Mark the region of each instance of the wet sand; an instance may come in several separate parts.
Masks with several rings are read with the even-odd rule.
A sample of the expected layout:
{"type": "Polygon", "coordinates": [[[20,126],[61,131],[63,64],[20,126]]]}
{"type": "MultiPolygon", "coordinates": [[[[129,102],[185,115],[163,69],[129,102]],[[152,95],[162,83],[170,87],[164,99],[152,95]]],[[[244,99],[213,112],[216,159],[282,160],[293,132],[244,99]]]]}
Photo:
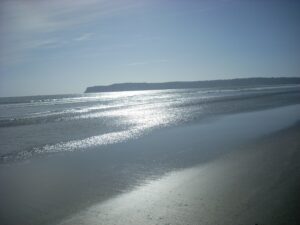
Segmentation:
{"type": "Polygon", "coordinates": [[[131,192],[125,193],[102,203],[93,206],[63,221],[60,225],[83,224],[95,225],[124,224],[176,224],[180,225],[185,224],[222,224],[226,225],[231,224],[254,224],[290,224],[299,224],[300,220],[298,213],[300,209],[299,193],[300,187],[300,122],[294,126],[263,138],[256,143],[240,148],[206,164],[191,168],[169,173],[157,180],[145,182],[131,192]]]}
{"type": "Polygon", "coordinates": [[[51,155],[49,157],[37,158],[18,163],[0,165],[0,212],[1,224],[15,225],[24,224],[84,224],[88,225],[99,224],[222,224],[297,224],[295,217],[298,203],[295,199],[299,178],[299,125],[289,128],[299,120],[300,105],[293,105],[269,110],[251,112],[219,117],[212,117],[208,120],[194,124],[158,130],[138,139],[86,151],[51,155]]]}

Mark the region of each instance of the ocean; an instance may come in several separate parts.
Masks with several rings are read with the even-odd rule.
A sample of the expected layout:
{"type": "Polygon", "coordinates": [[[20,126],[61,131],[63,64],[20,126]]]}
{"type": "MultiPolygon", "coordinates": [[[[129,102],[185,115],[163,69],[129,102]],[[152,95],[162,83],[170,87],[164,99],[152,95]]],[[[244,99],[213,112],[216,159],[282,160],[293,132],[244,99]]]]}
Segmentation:
{"type": "Polygon", "coordinates": [[[96,147],[100,149],[104,145],[109,145],[137,138],[160,128],[176,126],[188,123],[195,123],[211,116],[263,109],[298,103],[300,102],[300,86],[270,86],[268,87],[253,87],[230,89],[184,89],[176,90],[132,91],[90,94],[56,95],[0,98],[0,138],[1,142],[0,163],[8,163],[56,153],[83,151],[96,147]]]}
{"type": "MultiPolygon", "coordinates": [[[[152,180],[159,182],[160,178],[170,172],[207,164],[225,154],[273,133],[287,128],[300,121],[300,85],[285,85],[281,86],[258,86],[233,88],[185,89],[117,92],[84,94],[35,96],[0,98],[0,224],[60,224],[61,220],[68,224],[74,224],[79,218],[67,222],[64,220],[89,207],[140,187],[152,180]]],[[[97,210],[93,208],[82,219],[81,224],[125,224],[114,214],[108,214],[114,209],[96,206],[97,210]],[[106,212],[111,220],[105,220],[102,209],[106,212]]],[[[148,198],[142,205],[149,208],[142,214],[124,214],[123,218],[133,224],[154,224],[147,217],[153,214],[147,204],[154,200],[160,189],[148,198]],[[137,221],[133,220],[137,215],[146,216],[137,221]]],[[[231,190],[232,186],[221,177],[220,181],[214,180],[220,187],[228,185],[221,193],[231,190]]],[[[187,217],[194,218],[195,225],[198,220],[197,214],[186,214],[181,218],[183,223],[187,217]]],[[[279,181],[272,180],[261,188],[266,190],[279,181]]],[[[182,209],[177,209],[168,213],[170,221],[175,218],[172,213],[180,213],[182,209]]],[[[257,180],[248,185],[254,188],[265,183],[257,180]]],[[[124,206],[115,210],[125,210],[131,203],[122,199],[124,206]]],[[[204,201],[208,205],[215,201],[213,197],[216,193],[212,192],[211,197],[204,201]]],[[[237,182],[240,178],[225,174],[229,180],[237,182]]],[[[214,210],[199,206],[205,215],[214,210]]],[[[246,198],[254,196],[252,190],[242,195],[246,198]]],[[[185,189],[183,184],[176,178],[176,183],[185,189]]],[[[197,192],[188,197],[192,199],[197,198],[197,192]]],[[[143,199],[139,191],[138,197],[131,201],[143,199]]],[[[258,173],[252,171],[253,176],[261,178],[258,173]]],[[[238,202],[241,206],[241,211],[245,209],[244,203],[238,202]]],[[[172,183],[168,182],[167,187],[173,190],[172,183]]],[[[230,209],[231,205],[224,203],[223,207],[230,209]]],[[[230,173],[235,175],[236,171],[229,169],[230,173]]],[[[243,169],[245,174],[250,173],[248,169],[243,169]]],[[[189,213],[197,211],[191,207],[189,213]]],[[[223,220],[224,216],[219,216],[219,221],[223,220]]],[[[222,165],[218,174],[223,172],[222,165]]],[[[297,148],[291,142],[292,149],[297,148]]],[[[264,169],[272,173],[273,169],[264,169]]],[[[266,158],[267,166],[271,163],[266,158]]],[[[206,190],[214,190],[213,186],[206,190]]],[[[156,218],[159,225],[161,219],[156,218]]],[[[261,146],[257,149],[267,149],[261,146]]],[[[256,166],[257,160],[252,160],[256,166]]],[[[163,204],[169,204],[167,199],[163,204]]],[[[281,147],[287,148],[289,144],[281,147]]]]}

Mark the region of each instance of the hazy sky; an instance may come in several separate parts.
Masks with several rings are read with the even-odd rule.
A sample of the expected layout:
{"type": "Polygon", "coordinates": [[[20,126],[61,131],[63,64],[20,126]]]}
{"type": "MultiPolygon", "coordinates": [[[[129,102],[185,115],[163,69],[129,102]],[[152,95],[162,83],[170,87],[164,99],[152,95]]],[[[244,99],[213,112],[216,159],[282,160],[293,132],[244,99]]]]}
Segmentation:
{"type": "Polygon", "coordinates": [[[300,1],[284,0],[208,0],[65,0],[1,0],[0,8],[0,96],[70,93],[82,93],[87,86],[109,84],[119,82],[155,82],[189,80],[200,80],[257,76],[300,76],[300,1]]]}

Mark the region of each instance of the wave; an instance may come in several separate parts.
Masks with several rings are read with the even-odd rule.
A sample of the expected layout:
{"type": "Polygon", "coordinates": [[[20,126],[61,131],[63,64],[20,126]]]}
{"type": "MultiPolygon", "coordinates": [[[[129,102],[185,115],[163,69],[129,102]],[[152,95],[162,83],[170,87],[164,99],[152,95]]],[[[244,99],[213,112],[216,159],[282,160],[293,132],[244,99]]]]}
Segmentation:
{"type": "Polygon", "coordinates": [[[159,96],[161,95],[155,96],[151,95],[143,98],[141,102],[139,98],[123,101],[122,100],[111,102],[108,104],[100,104],[97,101],[97,105],[84,106],[59,110],[50,110],[31,113],[22,117],[0,117],[0,127],[7,127],[37,124],[55,122],[75,120],[104,118],[105,117],[125,117],[138,111],[160,109],[171,109],[176,111],[178,108],[187,107],[199,106],[203,105],[233,101],[255,99],[288,94],[295,94],[300,93],[300,89],[280,90],[270,91],[274,89],[270,87],[269,91],[263,92],[251,91],[238,91],[227,90],[221,94],[216,91],[210,92],[211,91],[200,92],[192,92],[189,96],[189,92],[183,94],[173,93],[168,93],[167,95],[159,96]]]}
{"type": "Polygon", "coordinates": [[[70,152],[87,149],[87,148],[91,148],[96,146],[100,146],[118,143],[131,139],[136,138],[142,135],[143,129],[139,128],[133,128],[131,129],[122,131],[112,132],[104,134],[93,136],[83,139],[79,140],[75,140],[53,144],[52,145],[48,144],[41,147],[36,147],[30,150],[11,153],[5,154],[0,156],[0,163],[4,163],[13,162],[24,160],[37,156],[56,153],[70,152]]]}
{"type": "Polygon", "coordinates": [[[117,143],[138,137],[151,130],[162,127],[193,123],[209,116],[261,109],[291,104],[300,103],[300,89],[293,87],[282,89],[246,90],[202,90],[196,89],[134,92],[134,93],[105,93],[100,100],[95,102],[83,102],[79,104],[66,104],[45,106],[19,108],[6,106],[0,106],[0,116],[1,140],[8,149],[3,149],[4,154],[0,155],[0,161],[3,163],[27,159],[37,156],[62,152],[78,151],[99,146],[117,143]],[[10,141],[5,139],[12,134],[10,141]],[[18,140],[14,144],[11,140],[18,140]],[[10,127],[6,131],[5,127],[10,127]]]}

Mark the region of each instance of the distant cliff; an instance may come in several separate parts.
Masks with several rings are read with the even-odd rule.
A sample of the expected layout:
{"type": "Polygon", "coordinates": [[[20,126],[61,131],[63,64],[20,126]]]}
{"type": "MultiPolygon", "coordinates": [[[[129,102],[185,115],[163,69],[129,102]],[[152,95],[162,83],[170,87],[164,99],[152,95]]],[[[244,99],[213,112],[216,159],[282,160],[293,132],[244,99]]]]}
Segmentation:
{"type": "Polygon", "coordinates": [[[200,81],[178,82],[152,83],[119,83],[106,86],[98,86],[88,87],[84,93],[105,92],[128,91],[147,90],[151,90],[174,89],[199,88],[207,88],[218,87],[222,88],[231,87],[259,86],[270,85],[279,85],[296,84],[300,84],[300,78],[292,77],[287,78],[285,77],[281,77],[277,78],[243,78],[239,79],[217,80],[200,81]]]}

